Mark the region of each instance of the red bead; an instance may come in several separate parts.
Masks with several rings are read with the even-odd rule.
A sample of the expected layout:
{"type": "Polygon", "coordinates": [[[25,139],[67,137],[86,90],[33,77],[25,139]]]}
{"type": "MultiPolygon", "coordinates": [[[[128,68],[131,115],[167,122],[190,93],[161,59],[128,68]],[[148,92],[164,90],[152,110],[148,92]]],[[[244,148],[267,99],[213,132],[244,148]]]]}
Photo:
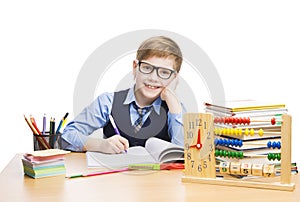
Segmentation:
{"type": "Polygon", "coordinates": [[[250,120],[249,116],[246,120],[245,124],[251,125],[250,124],[250,120]]]}
{"type": "Polygon", "coordinates": [[[274,125],[276,124],[276,122],[275,118],[272,118],[271,120],[271,124],[274,125]]]}
{"type": "Polygon", "coordinates": [[[238,121],[238,118],[233,118],[233,124],[236,125],[238,121]]]}
{"type": "Polygon", "coordinates": [[[228,117],[225,117],[224,119],[224,123],[227,124],[228,124],[228,117]]]}
{"type": "Polygon", "coordinates": [[[220,120],[221,123],[225,124],[225,118],[223,117],[221,117],[220,120]]]}

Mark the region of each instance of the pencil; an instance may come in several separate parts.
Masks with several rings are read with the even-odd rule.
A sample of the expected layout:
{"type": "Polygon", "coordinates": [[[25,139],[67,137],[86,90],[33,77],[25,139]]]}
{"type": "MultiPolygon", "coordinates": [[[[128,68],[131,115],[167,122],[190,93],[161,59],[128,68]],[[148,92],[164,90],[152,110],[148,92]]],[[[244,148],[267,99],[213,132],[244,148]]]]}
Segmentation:
{"type": "Polygon", "coordinates": [[[68,176],[65,178],[70,178],[85,177],[89,177],[93,176],[102,175],[116,173],[120,172],[129,171],[129,169],[128,168],[124,168],[122,169],[114,170],[99,172],[84,174],[77,174],[68,176]]]}
{"type": "MultiPolygon", "coordinates": [[[[29,119],[28,121],[28,119],[24,114],[24,118],[30,128],[34,135],[40,135],[33,125],[29,119]]],[[[36,137],[39,143],[46,149],[50,148],[50,147],[46,140],[42,137],[36,137]]]]}

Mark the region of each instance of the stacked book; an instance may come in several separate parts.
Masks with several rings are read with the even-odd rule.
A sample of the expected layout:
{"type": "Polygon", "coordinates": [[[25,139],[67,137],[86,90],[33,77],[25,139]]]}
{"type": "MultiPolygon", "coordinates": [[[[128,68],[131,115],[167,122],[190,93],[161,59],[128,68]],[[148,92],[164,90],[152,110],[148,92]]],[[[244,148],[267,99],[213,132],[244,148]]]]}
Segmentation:
{"type": "Polygon", "coordinates": [[[58,149],[49,149],[47,150],[42,150],[36,151],[29,153],[25,153],[23,156],[22,161],[24,173],[29,176],[33,178],[38,178],[54,176],[60,175],[64,175],[66,174],[65,163],[65,155],[70,152],[58,149]]]}
{"type": "Polygon", "coordinates": [[[214,115],[215,142],[216,150],[216,156],[218,156],[222,159],[228,161],[235,160],[231,157],[238,157],[241,161],[242,157],[247,157],[248,162],[250,157],[254,163],[261,163],[280,162],[281,134],[281,118],[282,114],[286,114],[288,111],[284,104],[276,103],[265,103],[252,100],[240,100],[236,101],[230,101],[222,103],[205,103],[205,111],[214,115]]]}

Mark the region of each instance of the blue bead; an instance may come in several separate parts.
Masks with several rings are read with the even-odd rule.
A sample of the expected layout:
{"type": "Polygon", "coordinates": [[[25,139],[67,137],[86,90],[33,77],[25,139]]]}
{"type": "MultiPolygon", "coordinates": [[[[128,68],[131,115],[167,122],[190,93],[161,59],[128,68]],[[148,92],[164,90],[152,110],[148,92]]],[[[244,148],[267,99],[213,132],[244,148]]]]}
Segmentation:
{"type": "Polygon", "coordinates": [[[227,146],[228,146],[228,140],[224,139],[223,142],[224,140],[224,145],[227,146]]]}
{"type": "Polygon", "coordinates": [[[214,141],[216,146],[220,145],[219,144],[219,140],[218,139],[214,139],[216,140],[214,141]]]}
{"type": "Polygon", "coordinates": [[[242,147],[243,145],[243,140],[239,140],[239,146],[242,147]]]}
{"type": "Polygon", "coordinates": [[[272,144],[271,141],[268,141],[267,146],[269,148],[271,148],[272,144]]]}
{"type": "Polygon", "coordinates": [[[272,144],[272,148],[275,149],[277,147],[277,143],[274,141],[272,144]]]}
{"type": "Polygon", "coordinates": [[[281,142],[279,140],[277,143],[277,148],[280,149],[281,149],[281,142]]]}
{"type": "Polygon", "coordinates": [[[223,140],[224,139],[219,139],[219,145],[223,146],[224,145],[223,140]]]}

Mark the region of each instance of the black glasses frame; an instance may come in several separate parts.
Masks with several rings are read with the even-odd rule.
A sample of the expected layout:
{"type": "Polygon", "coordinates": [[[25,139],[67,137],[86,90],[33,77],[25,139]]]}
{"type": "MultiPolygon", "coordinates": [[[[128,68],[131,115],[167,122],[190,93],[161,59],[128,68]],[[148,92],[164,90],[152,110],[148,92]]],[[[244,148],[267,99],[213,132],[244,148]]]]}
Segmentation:
{"type": "Polygon", "coordinates": [[[176,74],[177,71],[161,67],[157,67],[153,65],[146,62],[140,61],[138,61],[139,71],[142,73],[147,74],[151,74],[155,69],[157,74],[157,75],[159,78],[167,80],[168,79],[173,75],[171,74],[176,74]],[[171,72],[169,76],[170,77],[165,78],[161,77],[158,72],[159,69],[165,69],[171,72]],[[142,71],[140,67],[142,63],[146,64],[152,67],[153,68],[151,72],[146,73],[142,71]]]}

